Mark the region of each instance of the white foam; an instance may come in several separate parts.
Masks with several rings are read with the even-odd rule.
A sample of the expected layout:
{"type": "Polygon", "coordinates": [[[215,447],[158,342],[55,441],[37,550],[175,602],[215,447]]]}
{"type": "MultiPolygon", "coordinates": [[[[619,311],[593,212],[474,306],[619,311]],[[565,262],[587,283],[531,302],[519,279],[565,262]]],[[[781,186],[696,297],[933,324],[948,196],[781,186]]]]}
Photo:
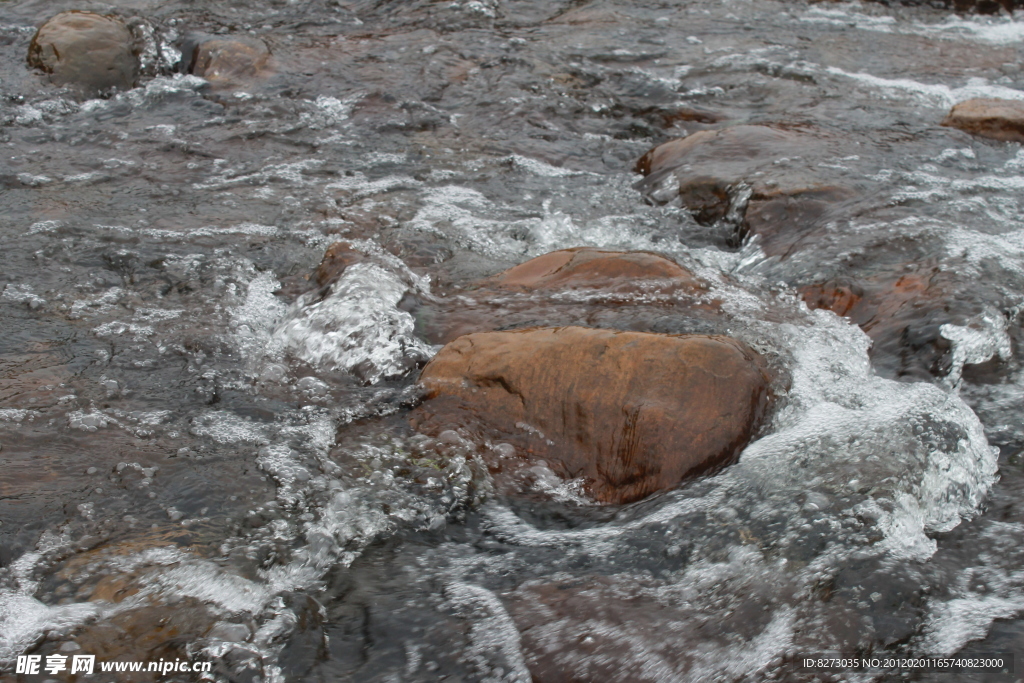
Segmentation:
{"type": "Polygon", "coordinates": [[[16,658],[37,642],[44,632],[60,633],[69,631],[91,618],[101,616],[104,611],[99,604],[89,602],[50,606],[31,596],[19,592],[0,590],[0,665],[11,665],[16,658]]]}
{"type": "Polygon", "coordinates": [[[415,322],[411,314],[396,307],[410,287],[396,275],[375,264],[363,262],[349,266],[324,299],[316,302],[311,294],[302,296],[272,333],[276,343],[291,354],[317,367],[359,372],[364,381],[371,383],[406,373],[416,362],[428,360],[433,354],[433,348],[414,335],[415,322]]]}
{"type": "Polygon", "coordinates": [[[46,300],[34,293],[33,288],[27,284],[9,284],[4,287],[1,298],[19,303],[24,303],[34,310],[46,304],[46,300]]]}
{"type": "Polygon", "coordinates": [[[992,45],[1014,45],[1024,40],[1024,23],[1009,17],[973,17],[967,18],[951,15],[938,23],[929,23],[918,21],[897,21],[895,17],[879,13],[881,8],[873,8],[874,14],[865,14],[859,10],[865,7],[858,3],[838,3],[828,7],[814,6],[799,16],[800,21],[846,27],[875,32],[934,37],[950,40],[971,40],[992,45]]]}
{"type": "Polygon", "coordinates": [[[974,275],[978,274],[983,263],[989,261],[996,263],[1005,271],[1020,276],[1024,276],[1024,229],[1005,233],[1000,235],[991,235],[963,228],[955,228],[946,233],[946,248],[948,256],[961,258],[974,268],[974,275]]]}
{"type": "Polygon", "coordinates": [[[991,310],[986,312],[975,326],[958,326],[946,323],[940,327],[940,335],[953,343],[952,365],[945,382],[954,387],[959,386],[964,365],[983,363],[995,357],[1005,361],[1012,357],[1012,344],[1008,331],[1008,322],[1005,316],[991,310]]]}
{"type": "Polygon", "coordinates": [[[970,641],[984,637],[993,620],[1013,617],[1024,611],[1024,594],[1009,596],[997,594],[984,596],[980,595],[954,599],[947,602],[932,605],[922,644],[926,653],[935,656],[947,656],[956,652],[970,641]]]}
{"type": "Polygon", "coordinates": [[[193,184],[193,189],[200,190],[225,188],[241,184],[250,185],[262,185],[272,181],[283,181],[297,186],[308,185],[313,182],[306,179],[303,172],[317,169],[324,164],[323,160],[311,158],[293,162],[269,164],[257,171],[251,172],[246,172],[231,168],[223,170],[218,176],[206,182],[193,184]]]}
{"type": "Polygon", "coordinates": [[[4,408],[0,410],[0,422],[12,422],[20,425],[27,417],[30,421],[35,417],[41,415],[38,411],[27,409],[22,409],[4,408]]]}
{"type": "Polygon", "coordinates": [[[517,167],[521,168],[534,175],[541,177],[562,177],[584,175],[595,175],[585,171],[580,171],[551,165],[539,160],[515,154],[509,158],[517,167]]]}
{"type": "Polygon", "coordinates": [[[191,432],[196,435],[210,438],[221,444],[238,443],[251,443],[258,444],[267,442],[267,431],[265,426],[237,415],[229,411],[211,411],[195,418],[192,423],[191,432]]]}
{"type": "Polygon", "coordinates": [[[824,69],[825,73],[850,79],[880,92],[886,97],[901,97],[913,100],[920,105],[943,109],[947,109],[958,103],[975,98],[994,98],[1014,100],[1024,100],[1024,92],[1013,88],[991,84],[984,78],[977,77],[969,79],[967,84],[958,88],[952,88],[944,84],[928,84],[905,78],[885,78],[862,72],[850,72],[838,67],[829,66],[824,69]]]}
{"type": "Polygon", "coordinates": [[[475,665],[478,674],[485,680],[506,681],[510,683],[528,683],[533,679],[524,659],[518,630],[499,599],[490,591],[479,586],[460,582],[451,582],[445,588],[445,596],[450,603],[461,609],[471,611],[470,646],[466,656],[475,665]],[[497,678],[492,678],[499,667],[504,672],[497,678]]]}
{"type": "Polygon", "coordinates": [[[73,303],[69,312],[68,317],[72,319],[82,319],[110,313],[125,295],[125,291],[119,287],[113,287],[93,299],[81,299],[73,303]]]}

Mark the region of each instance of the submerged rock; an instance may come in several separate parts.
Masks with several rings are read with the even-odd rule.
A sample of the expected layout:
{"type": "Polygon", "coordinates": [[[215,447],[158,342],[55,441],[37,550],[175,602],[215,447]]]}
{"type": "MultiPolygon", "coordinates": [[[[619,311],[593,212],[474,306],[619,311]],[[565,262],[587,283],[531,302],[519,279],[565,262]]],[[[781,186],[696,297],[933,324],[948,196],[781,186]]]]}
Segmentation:
{"type": "Polygon", "coordinates": [[[757,167],[772,163],[782,158],[794,156],[809,145],[819,146],[821,141],[810,135],[762,125],[737,125],[715,130],[701,131],[688,136],[663,143],[650,150],[638,160],[634,170],[650,177],[681,170],[681,177],[712,176],[731,183],[744,179],[757,167]]]}
{"type": "Polygon", "coordinates": [[[573,327],[470,334],[446,345],[423,370],[420,380],[430,399],[413,421],[445,424],[474,423],[499,434],[529,434],[529,449],[534,460],[544,459],[555,472],[565,479],[582,478],[590,495],[605,503],[628,503],[679,485],[686,478],[733,461],[751,438],[768,404],[768,376],[760,357],[746,345],[727,337],[695,335],[666,335],[573,327]]]}
{"type": "Polygon", "coordinates": [[[57,85],[70,85],[79,87],[91,94],[111,89],[128,89],[134,86],[138,71],[138,60],[134,50],[132,33],[124,22],[115,17],[80,11],[68,11],[56,15],[41,26],[31,41],[28,53],[28,64],[47,73],[51,82],[57,85]]]}
{"type": "Polygon", "coordinates": [[[985,309],[974,297],[965,294],[958,285],[955,274],[933,266],[904,272],[884,271],[864,278],[837,278],[801,287],[800,292],[809,307],[830,310],[859,326],[872,340],[871,355],[873,367],[883,375],[924,380],[947,376],[951,368],[951,343],[942,333],[943,325],[963,325],[983,314],[985,309]]]}
{"type": "Polygon", "coordinates": [[[458,307],[438,306],[436,302],[421,302],[415,311],[418,322],[418,332],[435,343],[446,343],[466,334],[485,331],[544,326],[571,326],[602,327],[651,332],[688,333],[717,333],[721,331],[719,302],[708,294],[708,286],[688,270],[666,257],[650,252],[626,252],[584,247],[550,252],[478,282],[473,289],[461,292],[458,307]]]}
{"type": "Polygon", "coordinates": [[[691,273],[669,259],[651,252],[629,252],[613,251],[587,247],[580,247],[547,253],[511,268],[485,281],[484,285],[505,288],[540,289],[569,289],[578,287],[595,288],[635,288],[645,282],[676,287],[699,288],[699,283],[691,273]]]}
{"type": "Polygon", "coordinates": [[[314,280],[318,286],[325,287],[337,281],[344,273],[347,268],[366,259],[364,254],[352,247],[351,243],[343,242],[336,242],[326,250],[321,262],[314,273],[314,280]]]}
{"type": "Polygon", "coordinates": [[[748,233],[761,235],[763,248],[770,255],[786,253],[804,235],[827,222],[840,203],[853,197],[855,193],[830,183],[816,162],[829,156],[829,142],[821,136],[761,125],[738,125],[716,130],[706,130],[664,143],[650,150],[638,160],[634,170],[646,176],[637,186],[649,200],[659,204],[676,203],[690,211],[697,223],[707,226],[721,226],[736,232],[727,240],[733,247],[748,233]]]}
{"type": "Polygon", "coordinates": [[[751,196],[744,213],[744,229],[751,234],[758,235],[765,253],[769,255],[787,255],[806,242],[812,246],[819,229],[841,214],[842,209],[858,195],[843,187],[825,186],[826,187],[793,188],[777,192],[760,192],[751,196]]]}
{"type": "Polygon", "coordinates": [[[943,126],[954,127],[975,135],[1003,141],[1024,142],[1024,102],[1000,99],[976,98],[955,105],[942,123],[943,126]]]}
{"type": "Polygon", "coordinates": [[[250,37],[226,37],[192,36],[186,40],[182,50],[182,66],[184,71],[206,79],[215,85],[233,85],[260,76],[266,71],[270,58],[270,50],[261,39],[250,37]]]}

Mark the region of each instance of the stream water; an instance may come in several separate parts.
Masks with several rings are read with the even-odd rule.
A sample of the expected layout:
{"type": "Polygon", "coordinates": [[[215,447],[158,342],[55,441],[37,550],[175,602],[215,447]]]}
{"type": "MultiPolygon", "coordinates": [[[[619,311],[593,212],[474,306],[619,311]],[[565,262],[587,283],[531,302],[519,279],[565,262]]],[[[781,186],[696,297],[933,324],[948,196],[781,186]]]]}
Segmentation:
{"type": "MultiPolygon", "coordinates": [[[[931,8],[741,0],[349,0],[207,2],[202,0],[3,0],[0,7],[0,671],[11,671],[19,654],[89,653],[106,660],[208,659],[215,681],[1003,681],[1022,675],[800,671],[800,656],[825,652],[926,655],[1014,652],[1024,668],[1024,370],[1018,360],[1024,290],[1024,155],[1019,144],[990,141],[938,125],[953,104],[974,97],[1024,98],[1024,21],[1005,16],[964,18],[931,8]],[[503,444],[470,442],[452,430],[432,439],[409,428],[419,366],[437,351],[444,316],[506,317],[464,294],[473,282],[548,251],[578,246],[657,251],[698,273],[722,305],[717,328],[757,348],[786,379],[769,422],[733,467],[630,506],[597,505],[547,470],[524,482],[525,498],[496,493],[480,455],[503,444]],[[765,181],[794,168],[857,193],[847,210],[780,250],[737,236],[727,224],[700,225],[683,208],[651,202],[636,187],[635,160],[660,141],[737,123],[767,124],[814,135],[757,171],[765,181]],[[48,84],[24,62],[36,26],[66,8],[145,18],[155,30],[151,73],[136,89],[88,100],[48,84]],[[828,281],[872,282],[896,275],[924,280],[922,301],[902,308],[906,333],[874,344],[855,322],[804,304],[800,288],[828,281]],[[273,53],[267,74],[220,89],[174,68],[188,32],[259,36],[273,53]],[[310,280],[327,246],[346,239],[365,257],[324,290],[310,280]]],[[[679,332],[705,329],[653,295],[595,296],[562,300],[551,323],[679,332]]]]}

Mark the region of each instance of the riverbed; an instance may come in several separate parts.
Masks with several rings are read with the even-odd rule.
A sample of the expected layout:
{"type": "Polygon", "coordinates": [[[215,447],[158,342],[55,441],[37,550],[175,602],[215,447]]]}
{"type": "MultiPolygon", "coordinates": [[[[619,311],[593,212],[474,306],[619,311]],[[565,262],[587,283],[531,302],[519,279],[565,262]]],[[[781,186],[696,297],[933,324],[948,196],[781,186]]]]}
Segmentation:
{"type": "Polygon", "coordinates": [[[978,96],[1024,100],[1024,19],[865,3],[474,0],[243,2],[5,0],[0,5],[0,665],[12,671],[18,654],[89,653],[104,661],[213,661],[213,679],[236,681],[1004,681],[1010,673],[801,671],[802,657],[827,652],[880,656],[937,656],[1024,652],[1024,373],[1018,360],[1024,290],[1024,154],[1019,143],[993,141],[940,125],[953,105],[978,96]],[[417,433],[408,417],[421,401],[418,372],[460,326],[526,327],[536,323],[677,333],[727,334],[763,354],[777,374],[775,408],[735,464],[631,505],[602,505],[547,470],[521,481],[521,496],[496,486],[483,458],[502,444],[417,433]],[[634,168],[642,154],[666,140],[745,124],[786,131],[797,142],[751,171],[760,181],[808,176],[849,193],[834,214],[778,235],[755,235],[727,218],[702,223],[676,202],[653,198],[634,168]],[[584,247],[661,253],[701,278],[720,313],[711,323],[655,293],[573,295],[524,303],[473,298],[480,280],[553,250],[584,247]],[[134,88],[97,98],[51,84],[24,59],[39,24],[70,8],[143,18],[153,30],[151,65],[134,88]],[[194,33],[262,39],[272,55],[264,70],[237,83],[214,83],[179,68],[183,38],[194,33]],[[877,310],[863,318],[814,303],[827,287],[877,293],[877,310]],[[361,258],[326,287],[315,282],[324,251],[342,240],[361,258]]]}

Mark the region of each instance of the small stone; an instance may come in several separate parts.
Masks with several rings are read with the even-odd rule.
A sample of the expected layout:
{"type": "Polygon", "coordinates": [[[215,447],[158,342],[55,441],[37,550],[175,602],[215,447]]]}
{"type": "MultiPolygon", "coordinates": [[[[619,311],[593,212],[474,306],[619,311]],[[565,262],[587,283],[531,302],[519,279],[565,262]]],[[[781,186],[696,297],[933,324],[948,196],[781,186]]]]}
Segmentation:
{"type": "Polygon", "coordinates": [[[258,38],[242,36],[228,37],[191,36],[184,43],[182,53],[182,65],[187,72],[206,79],[215,85],[233,85],[260,76],[265,72],[270,56],[270,52],[265,43],[258,38]]]}
{"type": "Polygon", "coordinates": [[[943,126],[958,128],[972,134],[1002,141],[1024,142],[1024,101],[989,98],[976,98],[955,105],[942,123],[943,126]]]}

